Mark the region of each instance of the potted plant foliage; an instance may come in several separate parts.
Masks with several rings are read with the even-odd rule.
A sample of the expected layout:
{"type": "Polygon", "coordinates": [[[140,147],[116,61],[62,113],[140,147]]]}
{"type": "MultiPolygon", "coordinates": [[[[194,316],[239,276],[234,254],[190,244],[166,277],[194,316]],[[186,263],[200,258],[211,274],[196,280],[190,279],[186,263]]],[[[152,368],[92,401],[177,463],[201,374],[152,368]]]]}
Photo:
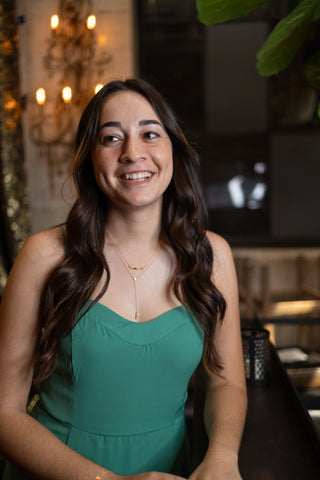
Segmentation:
{"type": "MultiPolygon", "coordinates": [[[[315,22],[319,21],[320,17],[320,0],[298,0],[293,2],[293,9],[276,24],[261,48],[257,53],[257,69],[262,76],[271,76],[279,73],[285,70],[295,58],[298,52],[304,45],[315,22]]],[[[221,23],[247,15],[257,8],[263,5],[270,4],[272,0],[196,0],[199,21],[207,25],[221,23]]],[[[310,55],[305,60],[303,68],[306,81],[311,87],[317,91],[317,97],[320,90],[320,49],[314,48],[310,55]]],[[[317,113],[320,119],[320,103],[318,102],[317,113]]]]}

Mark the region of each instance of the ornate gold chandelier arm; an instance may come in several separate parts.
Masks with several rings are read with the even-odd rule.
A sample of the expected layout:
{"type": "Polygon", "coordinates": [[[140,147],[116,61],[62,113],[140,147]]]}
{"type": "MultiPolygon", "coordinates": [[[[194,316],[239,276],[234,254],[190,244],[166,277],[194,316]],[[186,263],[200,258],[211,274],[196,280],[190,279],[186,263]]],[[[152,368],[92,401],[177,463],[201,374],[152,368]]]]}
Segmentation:
{"type": "MultiPolygon", "coordinates": [[[[76,127],[81,112],[95,92],[95,85],[102,83],[101,76],[109,66],[112,59],[111,54],[100,51],[98,57],[96,51],[97,44],[94,29],[97,21],[93,14],[91,0],[60,0],[57,14],[51,16],[51,35],[43,62],[51,77],[55,76],[60,77],[58,84],[58,91],[52,92],[52,88],[48,93],[41,87],[41,95],[37,96],[38,109],[30,128],[30,136],[32,140],[40,149],[40,154],[46,158],[48,165],[48,172],[51,177],[57,174],[56,166],[61,174],[62,170],[61,165],[70,165],[70,154],[74,139],[76,127]]],[[[54,179],[50,177],[50,184],[54,185],[54,179]]]]}

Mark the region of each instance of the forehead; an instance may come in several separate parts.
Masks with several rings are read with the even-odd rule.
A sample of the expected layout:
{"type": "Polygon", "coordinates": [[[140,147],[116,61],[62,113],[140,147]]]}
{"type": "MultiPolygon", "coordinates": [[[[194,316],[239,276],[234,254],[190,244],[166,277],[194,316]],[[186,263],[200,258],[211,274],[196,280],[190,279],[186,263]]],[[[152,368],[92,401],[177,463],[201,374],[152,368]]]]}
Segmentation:
{"type": "Polygon", "coordinates": [[[121,92],[116,92],[105,98],[102,104],[100,116],[100,122],[105,121],[108,117],[108,120],[121,121],[135,119],[156,119],[161,121],[157,114],[147,99],[138,93],[131,91],[119,91],[121,92]]]}

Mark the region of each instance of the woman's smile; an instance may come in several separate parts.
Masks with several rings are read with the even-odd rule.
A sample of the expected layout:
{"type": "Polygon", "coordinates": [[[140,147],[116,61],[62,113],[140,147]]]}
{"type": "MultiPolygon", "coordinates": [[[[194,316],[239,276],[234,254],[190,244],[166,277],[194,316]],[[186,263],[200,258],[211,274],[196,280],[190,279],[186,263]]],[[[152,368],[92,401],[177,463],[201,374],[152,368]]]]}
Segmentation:
{"type": "Polygon", "coordinates": [[[141,184],[148,180],[150,180],[154,174],[152,172],[148,171],[140,171],[136,172],[126,173],[119,176],[122,180],[130,182],[132,185],[135,184],[141,184]]]}

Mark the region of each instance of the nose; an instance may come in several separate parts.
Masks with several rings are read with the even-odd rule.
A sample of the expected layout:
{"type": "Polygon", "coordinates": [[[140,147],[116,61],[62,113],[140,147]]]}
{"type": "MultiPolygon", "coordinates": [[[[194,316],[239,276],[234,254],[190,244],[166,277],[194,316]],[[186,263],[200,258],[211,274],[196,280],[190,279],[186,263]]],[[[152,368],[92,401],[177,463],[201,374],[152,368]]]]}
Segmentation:
{"type": "Polygon", "coordinates": [[[145,158],[145,155],[142,143],[139,140],[132,137],[128,137],[123,144],[123,149],[121,153],[120,160],[121,162],[128,163],[134,163],[145,158]]]}

